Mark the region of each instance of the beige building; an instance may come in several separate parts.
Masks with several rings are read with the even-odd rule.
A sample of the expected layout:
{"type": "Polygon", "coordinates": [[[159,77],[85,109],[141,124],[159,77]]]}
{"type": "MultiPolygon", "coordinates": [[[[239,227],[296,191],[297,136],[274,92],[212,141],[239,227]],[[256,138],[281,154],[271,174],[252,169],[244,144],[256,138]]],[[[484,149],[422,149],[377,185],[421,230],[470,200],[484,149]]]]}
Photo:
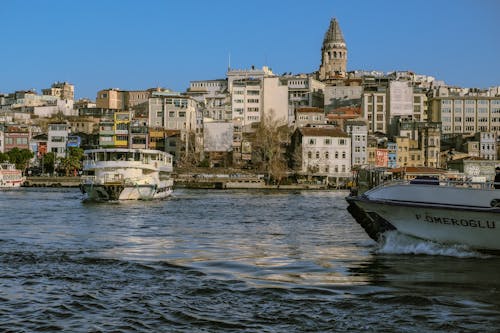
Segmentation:
{"type": "Polygon", "coordinates": [[[288,111],[288,83],[286,79],[279,77],[263,77],[262,104],[262,115],[269,117],[274,121],[284,125],[290,123],[288,111]]]}
{"type": "Polygon", "coordinates": [[[303,127],[309,125],[323,125],[326,123],[325,118],[325,114],[323,109],[316,107],[302,107],[295,110],[295,127],[298,128],[303,127]]]}
{"type": "Polygon", "coordinates": [[[493,97],[477,96],[444,96],[442,97],[435,97],[430,100],[430,109],[429,111],[431,120],[437,122],[442,122],[442,132],[444,135],[449,134],[474,134],[478,132],[500,132],[500,96],[493,97]]]}
{"type": "Polygon", "coordinates": [[[70,126],[73,133],[79,133],[94,134],[98,133],[99,125],[99,118],[95,117],[71,117],[71,119],[69,119],[70,126]]]}
{"type": "Polygon", "coordinates": [[[116,89],[106,89],[98,92],[96,99],[96,108],[110,109],[123,110],[125,105],[124,96],[124,92],[120,90],[116,89]]]}
{"type": "Polygon", "coordinates": [[[387,133],[387,130],[388,121],[387,116],[388,115],[387,108],[387,96],[385,91],[368,91],[363,93],[362,102],[362,116],[366,121],[368,125],[368,132],[371,134],[377,132],[387,133]]]}
{"type": "Polygon", "coordinates": [[[48,96],[54,96],[60,99],[65,100],[74,100],[74,85],[71,84],[66,82],[56,82],[51,85],[51,88],[43,89],[42,90],[42,94],[48,96]]]}
{"type": "Polygon", "coordinates": [[[98,91],[96,99],[96,107],[99,108],[108,109],[127,110],[132,109],[138,105],[147,103],[152,91],[159,90],[161,91],[161,89],[156,89],[133,91],[125,91],[114,88],[98,91]]]}
{"type": "Polygon", "coordinates": [[[427,97],[425,93],[419,89],[412,88],[409,82],[405,81],[401,82],[396,81],[392,81],[389,88],[379,87],[372,90],[365,90],[362,96],[362,117],[367,121],[369,133],[381,132],[386,133],[390,133],[390,123],[396,118],[419,122],[427,120],[427,97]]]}

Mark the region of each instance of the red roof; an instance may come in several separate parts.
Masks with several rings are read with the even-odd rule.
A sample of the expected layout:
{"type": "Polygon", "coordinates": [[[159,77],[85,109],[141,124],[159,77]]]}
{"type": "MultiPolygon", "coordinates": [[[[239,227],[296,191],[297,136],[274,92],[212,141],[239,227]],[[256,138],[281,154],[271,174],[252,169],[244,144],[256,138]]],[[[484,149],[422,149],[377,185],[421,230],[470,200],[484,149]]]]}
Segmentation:
{"type": "Polygon", "coordinates": [[[387,171],[389,171],[393,173],[403,173],[401,172],[410,173],[416,173],[423,174],[427,173],[431,174],[440,173],[446,173],[446,170],[439,169],[428,167],[400,167],[398,168],[394,168],[387,171]]]}
{"type": "Polygon", "coordinates": [[[296,112],[305,113],[305,112],[324,113],[324,110],[322,108],[314,107],[301,107],[296,109],[296,112]]]}

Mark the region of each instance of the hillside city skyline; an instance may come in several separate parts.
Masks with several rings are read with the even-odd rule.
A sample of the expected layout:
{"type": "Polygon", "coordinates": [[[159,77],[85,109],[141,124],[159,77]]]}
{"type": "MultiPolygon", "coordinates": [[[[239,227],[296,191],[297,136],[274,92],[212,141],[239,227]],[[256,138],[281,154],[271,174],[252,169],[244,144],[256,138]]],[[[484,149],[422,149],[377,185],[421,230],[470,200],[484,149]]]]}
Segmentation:
{"type": "MultiPolygon", "coordinates": [[[[118,14],[110,15],[107,21],[95,21],[95,28],[86,25],[93,1],[86,4],[78,3],[56,9],[57,1],[44,5],[29,1],[22,6],[14,1],[4,4],[11,15],[0,24],[1,30],[11,32],[10,45],[0,57],[5,66],[0,84],[0,93],[34,89],[38,92],[57,81],[69,82],[75,86],[75,98],[88,98],[94,100],[98,91],[103,89],[142,90],[159,86],[183,93],[192,81],[224,78],[228,67],[244,69],[267,66],[277,75],[287,72],[308,74],[318,70],[321,58],[321,43],[330,19],[334,17],[339,21],[349,48],[347,71],[362,70],[386,72],[408,71],[431,76],[449,85],[470,88],[485,88],[500,85],[495,74],[499,65],[494,59],[500,52],[495,31],[500,31],[500,26],[492,15],[500,6],[496,1],[441,1],[435,5],[433,15],[424,15],[423,9],[413,4],[401,4],[391,1],[378,5],[365,3],[353,13],[353,8],[339,2],[318,1],[311,4],[311,15],[307,18],[300,14],[300,7],[292,1],[287,9],[271,3],[266,7],[273,13],[288,13],[292,21],[308,23],[295,25],[265,11],[244,7],[241,19],[244,24],[254,23],[252,17],[258,14],[261,21],[259,29],[241,28],[226,2],[209,5],[194,2],[187,5],[173,4],[170,11],[191,9],[192,17],[188,20],[171,19],[159,23],[154,20],[148,23],[141,13],[133,13],[133,3],[124,2],[119,11],[124,17],[138,22],[135,27],[121,26],[118,20],[118,14]],[[37,26],[59,38],[47,44],[32,38],[26,44],[26,34],[30,26],[37,26]],[[213,13],[223,13],[228,24],[234,26],[229,38],[220,33],[223,23],[202,19],[203,9],[213,13]],[[157,43],[150,49],[143,46],[156,39],[149,28],[158,31],[168,28],[167,49],[157,43]],[[122,48],[122,34],[130,36],[126,41],[130,46],[122,48]],[[217,34],[207,34],[204,29],[189,27],[198,24],[217,34]],[[120,34],[110,29],[114,21],[121,30],[120,34]],[[75,41],[88,47],[82,49],[73,47],[75,41]],[[15,20],[23,13],[23,27],[15,20]],[[390,17],[382,24],[378,17],[390,17]],[[66,17],[71,10],[75,10],[71,19],[66,17]],[[453,20],[439,13],[452,14],[453,20]],[[178,25],[183,27],[179,30],[170,30],[178,25]],[[57,23],[61,23],[65,29],[60,29],[57,23]],[[282,43],[289,39],[287,46],[282,43]],[[68,47],[68,52],[60,52],[68,47]]],[[[92,14],[100,18],[109,13],[109,5],[104,4],[101,12],[92,14]]],[[[150,6],[165,10],[165,6],[161,2],[151,1],[150,6]]]]}

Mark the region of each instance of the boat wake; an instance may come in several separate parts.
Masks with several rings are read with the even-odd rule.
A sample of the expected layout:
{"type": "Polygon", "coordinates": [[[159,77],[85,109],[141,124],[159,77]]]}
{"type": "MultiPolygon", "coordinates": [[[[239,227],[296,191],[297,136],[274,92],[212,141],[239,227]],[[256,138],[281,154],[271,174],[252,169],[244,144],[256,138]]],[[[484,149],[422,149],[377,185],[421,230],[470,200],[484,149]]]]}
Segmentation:
{"type": "Polygon", "coordinates": [[[484,258],[489,256],[470,249],[464,245],[443,244],[417,238],[402,234],[397,231],[388,231],[383,234],[381,242],[378,243],[378,248],[375,252],[382,254],[403,254],[426,255],[447,256],[461,258],[484,258]]]}

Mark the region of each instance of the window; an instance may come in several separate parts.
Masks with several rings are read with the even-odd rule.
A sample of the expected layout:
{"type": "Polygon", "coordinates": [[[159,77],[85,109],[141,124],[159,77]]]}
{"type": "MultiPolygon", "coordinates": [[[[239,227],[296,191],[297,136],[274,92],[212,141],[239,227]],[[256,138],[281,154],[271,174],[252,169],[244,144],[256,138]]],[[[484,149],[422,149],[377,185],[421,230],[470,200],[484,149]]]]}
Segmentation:
{"type": "Polygon", "coordinates": [[[311,139],[313,138],[309,139],[309,144],[311,145],[315,145],[315,139],[311,139]]]}
{"type": "Polygon", "coordinates": [[[327,152],[329,151],[325,152],[325,159],[329,159],[329,152],[327,152]]]}
{"type": "Polygon", "coordinates": [[[312,153],[310,150],[308,153],[308,159],[311,159],[312,157],[312,153]]]}
{"type": "Polygon", "coordinates": [[[319,159],[320,158],[320,154],[318,150],[316,153],[316,159],[319,159]]]}
{"type": "Polygon", "coordinates": [[[327,138],[326,140],[325,138],[324,144],[326,145],[330,145],[331,143],[331,139],[327,138]]]}

